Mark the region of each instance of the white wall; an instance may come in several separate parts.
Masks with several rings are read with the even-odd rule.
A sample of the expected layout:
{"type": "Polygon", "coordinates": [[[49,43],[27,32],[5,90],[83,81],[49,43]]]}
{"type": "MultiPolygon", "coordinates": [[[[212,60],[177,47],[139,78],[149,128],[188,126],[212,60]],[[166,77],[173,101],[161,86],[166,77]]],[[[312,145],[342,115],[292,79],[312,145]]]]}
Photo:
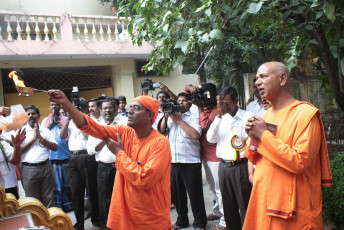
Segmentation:
{"type": "Polygon", "coordinates": [[[53,14],[59,15],[63,13],[66,13],[74,15],[93,15],[114,16],[114,14],[111,10],[111,4],[109,3],[103,5],[97,0],[0,0],[0,10],[5,11],[11,11],[30,12],[31,15],[36,13],[43,14],[53,14]]]}

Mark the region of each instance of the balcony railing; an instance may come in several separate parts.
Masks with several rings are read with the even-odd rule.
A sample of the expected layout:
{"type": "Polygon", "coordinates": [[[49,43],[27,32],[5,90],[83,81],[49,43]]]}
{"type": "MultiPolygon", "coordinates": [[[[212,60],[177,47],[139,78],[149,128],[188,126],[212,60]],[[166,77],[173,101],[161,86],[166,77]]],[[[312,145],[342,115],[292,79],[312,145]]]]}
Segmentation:
{"type": "Polygon", "coordinates": [[[124,18],[120,18],[113,16],[95,16],[75,15],[63,14],[62,16],[55,15],[30,14],[19,12],[10,12],[0,11],[0,40],[5,40],[9,41],[18,40],[25,40],[48,41],[52,40],[56,41],[65,40],[73,40],[89,42],[90,41],[127,41],[130,39],[127,27],[128,21],[124,18]]]}

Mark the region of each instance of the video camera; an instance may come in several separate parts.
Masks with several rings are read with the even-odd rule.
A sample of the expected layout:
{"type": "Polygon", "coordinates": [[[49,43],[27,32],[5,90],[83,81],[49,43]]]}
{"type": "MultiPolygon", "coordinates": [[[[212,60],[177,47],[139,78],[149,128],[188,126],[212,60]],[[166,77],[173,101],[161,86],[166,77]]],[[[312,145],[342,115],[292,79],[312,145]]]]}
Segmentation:
{"type": "Polygon", "coordinates": [[[211,97],[210,92],[208,91],[205,92],[201,89],[198,90],[198,91],[190,95],[190,100],[191,102],[204,100],[206,99],[210,99],[211,97]]]}
{"type": "Polygon", "coordinates": [[[160,83],[156,83],[152,81],[152,79],[145,78],[143,82],[141,84],[141,89],[144,90],[155,90],[155,89],[160,87],[160,83]]]}
{"type": "Polygon", "coordinates": [[[179,104],[176,102],[170,99],[167,99],[165,103],[162,103],[162,109],[164,113],[168,113],[181,112],[185,111],[185,109],[184,105],[180,104],[179,104]]]}

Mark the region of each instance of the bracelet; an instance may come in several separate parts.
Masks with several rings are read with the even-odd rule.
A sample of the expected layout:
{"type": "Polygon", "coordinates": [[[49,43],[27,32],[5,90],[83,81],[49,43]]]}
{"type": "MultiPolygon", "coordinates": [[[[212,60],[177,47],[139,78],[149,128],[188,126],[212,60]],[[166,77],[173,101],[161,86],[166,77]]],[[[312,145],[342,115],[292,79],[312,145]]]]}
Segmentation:
{"type": "Polygon", "coordinates": [[[39,146],[43,148],[45,147],[43,143],[44,139],[45,140],[44,136],[39,142],[39,146]]]}

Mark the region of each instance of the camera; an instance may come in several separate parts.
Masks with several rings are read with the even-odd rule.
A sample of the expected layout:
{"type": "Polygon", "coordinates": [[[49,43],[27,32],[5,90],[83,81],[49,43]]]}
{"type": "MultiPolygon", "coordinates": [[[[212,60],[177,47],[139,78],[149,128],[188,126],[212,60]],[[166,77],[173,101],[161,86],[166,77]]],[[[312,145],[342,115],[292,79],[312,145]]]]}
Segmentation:
{"type": "Polygon", "coordinates": [[[206,99],[210,99],[211,97],[210,92],[208,91],[204,92],[202,89],[198,89],[200,90],[190,95],[190,98],[191,102],[204,100],[206,99]]]}
{"type": "Polygon", "coordinates": [[[141,84],[141,89],[144,90],[155,90],[155,89],[160,87],[160,83],[156,83],[152,81],[152,79],[145,78],[143,82],[141,84]]]}
{"type": "Polygon", "coordinates": [[[78,88],[77,86],[74,86],[72,91],[73,97],[73,101],[74,107],[78,109],[80,111],[84,110],[83,109],[83,108],[80,104],[80,100],[78,88]]]}
{"type": "Polygon", "coordinates": [[[179,104],[176,102],[170,99],[166,99],[168,100],[164,103],[162,103],[162,110],[164,113],[168,113],[181,112],[185,111],[185,109],[184,105],[179,104]]]}

